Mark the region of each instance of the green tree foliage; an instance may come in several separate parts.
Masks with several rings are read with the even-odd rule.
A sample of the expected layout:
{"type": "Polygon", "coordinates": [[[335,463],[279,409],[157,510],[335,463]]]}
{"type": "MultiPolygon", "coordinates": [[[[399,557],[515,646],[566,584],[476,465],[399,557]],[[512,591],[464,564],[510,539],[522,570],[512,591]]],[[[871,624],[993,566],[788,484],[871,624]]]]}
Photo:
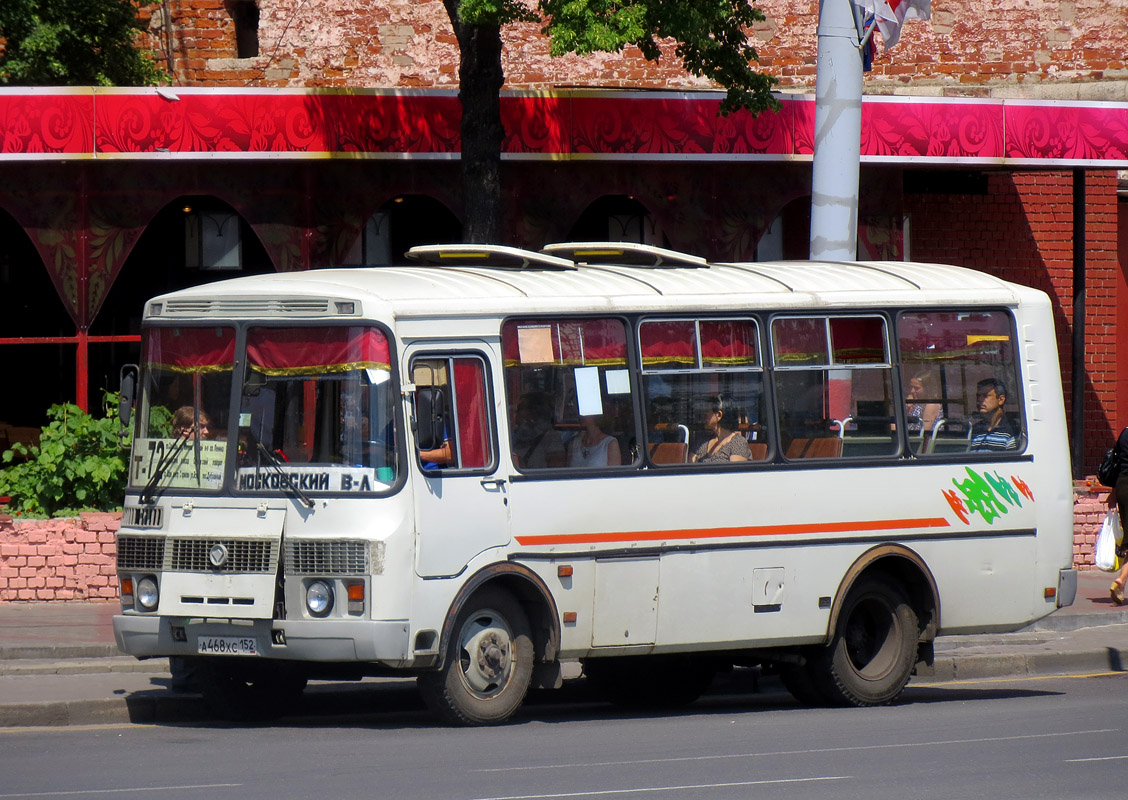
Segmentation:
{"type": "Polygon", "coordinates": [[[167,78],[151,57],[135,47],[135,35],[143,26],[138,17],[138,3],[134,0],[0,0],[0,38],[4,41],[0,54],[0,85],[152,85],[167,78]]]}
{"type": "Polygon", "coordinates": [[[125,451],[122,446],[114,396],[107,393],[106,410],[101,418],[95,418],[72,403],[55,405],[48,410],[48,424],[43,427],[39,445],[28,447],[18,443],[0,456],[6,467],[0,470],[0,495],[11,497],[10,508],[21,515],[30,517],[69,516],[85,510],[105,511],[120,508],[125,486],[126,470],[125,451]]]}
{"type": "Polygon", "coordinates": [[[749,0],[489,0],[443,0],[460,46],[460,96],[462,103],[462,163],[464,196],[475,200],[467,203],[465,239],[472,242],[499,241],[501,192],[499,179],[500,151],[504,135],[497,98],[502,82],[500,28],[515,22],[540,22],[555,57],[568,53],[618,52],[635,45],[647,59],[656,61],[661,57],[660,40],[672,40],[684,70],[709,79],[727,90],[720,109],[723,115],[744,108],[754,114],[779,108],[771,92],[775,79],[756,70],[757,53],[747,39],[751,26],[765,17],[749,0]]]}

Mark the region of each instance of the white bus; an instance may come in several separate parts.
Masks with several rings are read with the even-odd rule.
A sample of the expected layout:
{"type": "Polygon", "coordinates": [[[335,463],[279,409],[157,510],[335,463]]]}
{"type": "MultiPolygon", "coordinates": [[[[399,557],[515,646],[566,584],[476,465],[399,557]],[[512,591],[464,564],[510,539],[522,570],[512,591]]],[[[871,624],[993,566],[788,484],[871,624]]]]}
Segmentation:
{"type": "Polygon", "coordinates": [[[123,612],[113,618],[119,647],[137,657],[178,656],[200,669],[207,703],[230,714],[279,712],[311,679],[414,675],[429,706],[452,724],[496,724],[512,716],[530,688],[560,685],[562,661],[579,660],[590,683],[619,702],[672,704],[697,698],[718,670],[759,665],[807,704],[881,705],[897,698],[938,635],[1015,630],[1073,601],[1071,480],[1052,309],[1045,294],[962,268],[916,263],[713,263],[657,247],[575,242],[534,251],[461,245],[414,248],[416,266],[321,270],[234,279],[159,296],[145,305],[140,378],[123,381],[123,407],[136,403],[133,447],[117,553],[123,612]]]}

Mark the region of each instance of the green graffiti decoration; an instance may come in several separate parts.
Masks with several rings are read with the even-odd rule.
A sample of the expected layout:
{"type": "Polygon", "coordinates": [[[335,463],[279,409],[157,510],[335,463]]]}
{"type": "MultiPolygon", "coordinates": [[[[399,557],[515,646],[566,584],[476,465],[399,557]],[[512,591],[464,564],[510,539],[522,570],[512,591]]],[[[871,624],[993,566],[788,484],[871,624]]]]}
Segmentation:
{"type": "Polygon", "coordinates": [[[942,494],[958,517],[966,524],[970,524],[970,516],[979,515],[988,525],[1009,512],[1011,508],[1022,508],[1022,496],[1033,502],[1033,494],[1026,482],[1015,476],[1006,479],[997,473],[980,473],[969,467],[965,467],[968,478],[962,480],[953,478],[952,483],[956,490],[942,490],[942,494]]]}

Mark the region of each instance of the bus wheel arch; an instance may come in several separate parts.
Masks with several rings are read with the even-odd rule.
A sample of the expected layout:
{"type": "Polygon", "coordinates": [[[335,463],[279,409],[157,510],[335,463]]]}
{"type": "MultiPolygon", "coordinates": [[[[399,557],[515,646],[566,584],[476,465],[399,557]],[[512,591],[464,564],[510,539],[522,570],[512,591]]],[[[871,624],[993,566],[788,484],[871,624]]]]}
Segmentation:
{"type": "Polygon", "coordinates": [[[831,607],[825,644],[829,644],[833,638],[838,619],[852,587],[865,574],[882,573],[900,584],[907,594],[920,626],[920,641],[931,642],[939,629],[940,603],[938,588],[933,574],[919,554],[905,546],[891,543],[876,546],[862,554],[846,572],[841,582],[831,607]]]}
{"type": "Polygon", "coordinates": [[[470,578],[458,593],[444,622],[440,643],[440,659],[436,670],[420,674],[418,684],[428,706],[447,722],[462,725],[485,725],[503,723],[517,710],[531,686],[536,685],[536,667],[555,665],[559,641],[556,608],[547,589],[536,575],[519,565],[504,563],[488,567],[470,578]]]}
{"type": "Polygon", "coordinates": [[[808,650],[806,671],[818,694],[831,704],[864,706],[885,704],[893,701],[903,690],[921,653],[921,643],[930,643],[938,624],[938,603],[934,578],[918,555],[900,545],[883,545],[870,550],[849,570],[842,583],[833,606],[826,644],[808,650]]]}

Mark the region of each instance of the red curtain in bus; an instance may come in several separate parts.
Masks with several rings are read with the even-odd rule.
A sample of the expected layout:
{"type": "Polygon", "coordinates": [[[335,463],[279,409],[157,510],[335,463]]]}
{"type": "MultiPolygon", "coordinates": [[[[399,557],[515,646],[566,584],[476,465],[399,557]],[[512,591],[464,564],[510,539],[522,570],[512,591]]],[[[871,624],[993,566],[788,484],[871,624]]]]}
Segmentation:
{"type": "Polygon", "coordinates": [[[775,364],[779,366],[820,366],[829,364],[827,345],[826,323],[824,318],[778,318],[772,321],[772,342],[775,364]]]}
{"type": "Polygon", "coordinates": [[[834,364],[877,364],[886,363],[884,327],[884,321],[877,317],[830,317],[831,345],[834,364]]]}
{"type": "Polygon", "coordinates": [[[144,363],[147,368],[186,373],[201,373],[233,370],[234,360],[234,329],[221,327],[178,327],[174,328],[150,328],[145,332],[144,363]]]}
{"type": "Polygon", "coordinates": [[[644,368],[653,369],[662,369],[691,368],[697,366],[696,333],[693,320],[661,320],[641,323],[639,330],[640,346],[644,368]]]}
{"type": "Polygon", "coordinates": [[[756,329],[753,322],[746,320],[702,320],[699,325],[701,340],[702,359],[705,366],[725,367],[740,366],[752,366],[758,363],[756,329]]]}
{"type": "Polygon", "coordinates": [[[478,359],[460,358],[454,360],[454,375],[456,406],[455,410],[459,435],[458,444],[462,468],[480,468],[488,466],[489,460],[488,427],[488,416],[485,385],[484,365],[478,359]]]}
{"type": "Polygon", "coordinates": [[[297,376],[344,372],[362,369],[390,370],[389,346],[386,337],[379,329],[354,327],[309,327],[305,328],[255,328],[248,333],[247,352],[250,365],[256,370],[272,376],[297,376]]]}
{"type": "Polygon", "coordinates": [[[626,336],[624,324],[618,319],[586,319],[582,320],[511,320],[503,327],[503,348],[506,366],[549,364],[568,366],[621,366],[626,364],[626,336]]]}

